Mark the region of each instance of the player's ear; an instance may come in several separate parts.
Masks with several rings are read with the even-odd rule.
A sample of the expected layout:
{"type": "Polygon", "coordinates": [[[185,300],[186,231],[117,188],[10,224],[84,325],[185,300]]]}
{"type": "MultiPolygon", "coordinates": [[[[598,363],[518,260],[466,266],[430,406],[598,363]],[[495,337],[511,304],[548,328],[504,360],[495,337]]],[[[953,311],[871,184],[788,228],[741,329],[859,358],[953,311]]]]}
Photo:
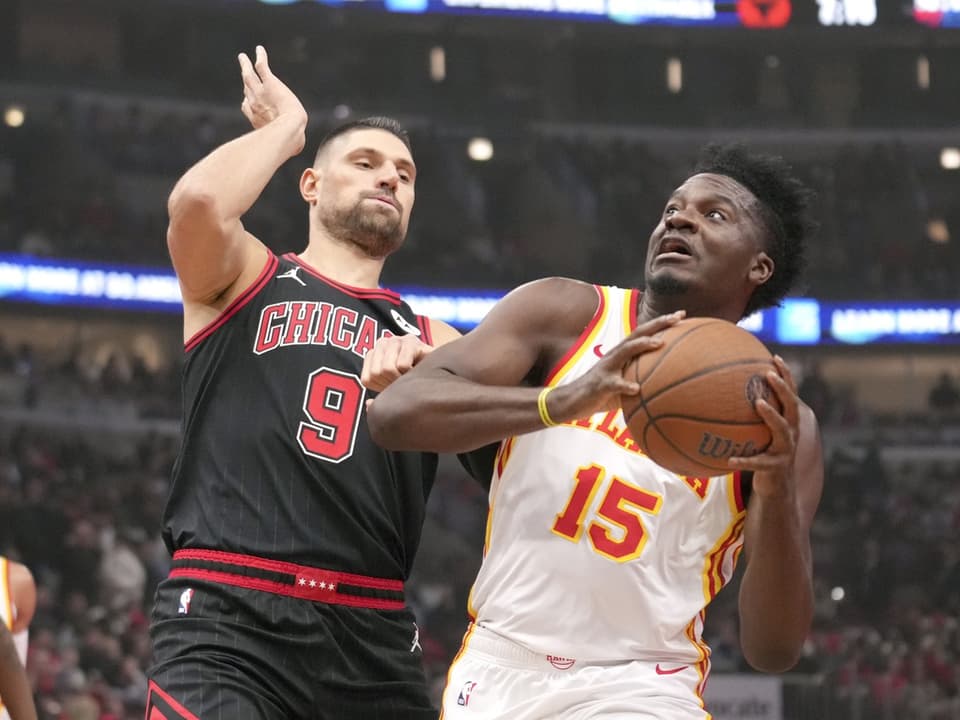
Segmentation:
{"type": "Polygon", "coordinates": [[[754,262],[750,269],[748,276],[753,283],[758,286],[765,284],[772,276],[775,268],[775,264],[772,258],[764,251],[760,251],[754,258],[754,262]]]}
{"type": "Polygon", "coordinates": [[[312,205],[317,203],[319,195],[319,187],[322,181],[322,172],[316,168],[312,167],[308,167],[302,173],[299,184],[301,195],[306,202],[312,205]]]}

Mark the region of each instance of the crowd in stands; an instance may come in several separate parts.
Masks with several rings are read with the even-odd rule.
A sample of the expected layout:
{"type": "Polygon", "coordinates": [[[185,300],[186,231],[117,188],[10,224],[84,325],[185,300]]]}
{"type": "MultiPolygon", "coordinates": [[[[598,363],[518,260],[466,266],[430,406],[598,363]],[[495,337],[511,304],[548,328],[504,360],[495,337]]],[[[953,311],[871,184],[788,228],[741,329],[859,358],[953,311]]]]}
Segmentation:
{"type": "MultiPolygon", "coordinates": [[[[95,398],[106,389],[130,403],[134,417],[151,418],[162,396],[176,395],[170,373],[117,373],[115,368],[144,366],[131,358],[115,358],[82,374],[58,357],[0,343],[0,387],[6,388],[5,406],[28,406],[35,413],[11,422],[0,417],[0,551],[29,565],[37,579],[40,595],[27,658],[42,720],[131,720],[142,717],[145,688],[144,670],[150,658],[148,623],[154,585],[167,573],[169,559],[158,534],[159,518],[178,441],[176,426],[157,433],[130,420],[121,428],[109,428],[95,398]],[[25,392],[33,384],[78,388],[73,428],[49,427],[47,409],[59,407],[56,393],[25,392]]],[[[784,680],[801,679],[815,697],[806,699],[807,714],[787,714],[787,719],[856,718],[947,720],[960,714],[960,555],[955,540],[960,526],[960,460],[955,456],[904,461],[899,428],[870,425],[864,411],[853,424],[866,431],[867,442],[836,445],[828,456],[825,496],[813,531],[817,605],[815,627],[799,666],[784,680]]],[[[419,619],[426,666],[437,693],[465,628],[467,593],[479,563],[486,515],[486,492],[447,457],[429,506],[429,515],[408,598],[419,619]]],[[[723,591],[707,615],[706,638],[713,648],[713,672],[748,672],[739,650],[736,621],[736,586],[723,591]]],[[[809,369],[801,394],[821,411],[826,435],[851,423],[828,380],[809,369]]],[[[960,433],[956,377],[947,373],[930,387],[930,409],[960,433]]]]}
{"type": "MultiPolygon", "coordinates": [[[[505,289],[537,276],[560,274],[625,285],[638,283],[647,240],[669,192],[691,167],[698,147],[688,143],[604,137],[584,132],[574,137],[519,129],[495,138],[495,156],[486,164],[467,159],[466,138],[446,127],[413,123],[412,134],[418,167],[418,198],[406,250],[388,264],[385,279],[390,284],[437,284],[505,289]]],[[[165,243],[165,199],[177,176],[214,146],[245,131],[245,120],[234,108],[183,106],[118,98],[63,96],[45,111],[31,112],[22,128],[4,130],[6,142],[0,143],[0,252],[168,265],[165,243]]],[[[960,244],[949,237],[960,228],[960,208],[946,171],[931,171],[923,150],[892,141],[781,149],[816,190],[821,231],[813,248],[807,294],[826,299],[944,299],[956,296],[955,278],[960,276],[960,244]]],[[[297,191],[299,172],[310,160],[308,152],[284,165],[246,220],[247,226],[276,251],[301,250],[306,240],[306,211],[297,191]]],[[[333,121],[328,112],[311,127],[311,145],[333,121]]]]}

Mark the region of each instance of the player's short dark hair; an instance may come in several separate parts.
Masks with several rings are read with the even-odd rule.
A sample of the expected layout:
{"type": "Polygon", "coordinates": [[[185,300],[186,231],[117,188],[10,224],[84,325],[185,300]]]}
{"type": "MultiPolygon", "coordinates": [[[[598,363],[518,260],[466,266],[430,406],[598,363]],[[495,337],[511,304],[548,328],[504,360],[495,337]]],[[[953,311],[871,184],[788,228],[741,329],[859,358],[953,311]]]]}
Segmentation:
{"type": "Polygon", "coordinates": [[[781,300],[796,286],[805,268],[808,241],[818,226],[811,213],[813,193],[801,180],[786,161],[781,157],[751,152],[740,143],[722,144],[714,143],[704,148],[693,172],[717,174],[730,177],[749,190],[759,201],[761,215],[768,232],[767,251],[775,265],[774,273],[768,281],[755,290],[745,310],[745,316],[758,309],[779,305],[781,300]]]}
{"type": "Polygon", "coordinates": [[[370,116],[364,118],[350,121],[337,126],[326,133],[320,141],[315,156],[315,160],[319,158],[327,146],[338,137],[355,130],[366,129],[373,129],[385,131],[400,139],[412,154],[412,146],[408,132],[396,119],[385,116],[370,116]]]}

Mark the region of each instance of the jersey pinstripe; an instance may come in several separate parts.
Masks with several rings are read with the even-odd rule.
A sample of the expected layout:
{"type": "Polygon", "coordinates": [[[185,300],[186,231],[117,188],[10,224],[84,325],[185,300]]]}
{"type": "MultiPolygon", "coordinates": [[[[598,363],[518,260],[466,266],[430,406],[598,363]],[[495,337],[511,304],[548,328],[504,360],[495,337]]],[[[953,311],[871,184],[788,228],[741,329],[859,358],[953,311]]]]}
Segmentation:
{"type": "MultiPolygon", "coordinates": [[[[660,468],[642,453],[627,432],[619,410],[512,438],[502,443],[493,476],[483,564],[471,593],[471,612],[477,624],[523,646],[553,658],[601,662],[629,660],[666,661],[695,665],[703,683],[709,668],[709,651],[701,638],[705,607],[732,575],[742,544],[744,512],[738,475],[687,479],[660,468]]],[[[594,318],[548,378],[548,385],[564,385],[583,375],[635,327],[638,291],[598,286],[599,303],[594,318]]]]}

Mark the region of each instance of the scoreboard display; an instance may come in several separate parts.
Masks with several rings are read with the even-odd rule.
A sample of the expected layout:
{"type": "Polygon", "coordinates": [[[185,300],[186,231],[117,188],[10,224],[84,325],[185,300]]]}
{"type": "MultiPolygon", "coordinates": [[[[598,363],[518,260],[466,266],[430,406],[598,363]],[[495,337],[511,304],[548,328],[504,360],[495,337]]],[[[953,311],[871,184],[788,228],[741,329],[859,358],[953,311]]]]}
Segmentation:
{"type": "Polygon", "coordinates": [[[446,14],[535,17],[615,23],[630,25],[659,25],[767,29],[795,27],[868,27],[877,26],[960,27],[960,0],[259,0],[262,4],[279,5],[318,3],[338,7],[362,7],[395,13],[418,14],[442,13],[446,14]]]}
{"type": "Polygon", "coordinates": [[[919,23],[933,27],[947,27],[960,28],[960,0],[913,0],[913,17],[919,23]]]}

